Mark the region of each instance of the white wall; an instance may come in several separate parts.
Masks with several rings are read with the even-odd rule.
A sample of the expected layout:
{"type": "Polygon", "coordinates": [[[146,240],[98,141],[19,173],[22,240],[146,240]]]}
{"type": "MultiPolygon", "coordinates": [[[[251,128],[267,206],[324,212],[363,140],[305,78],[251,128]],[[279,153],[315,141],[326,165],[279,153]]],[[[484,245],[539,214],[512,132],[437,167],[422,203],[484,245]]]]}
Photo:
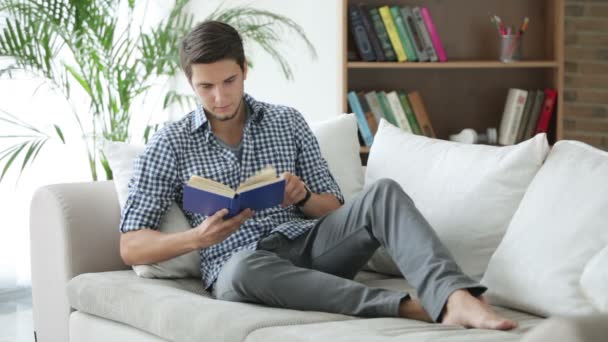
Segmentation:
{"type": "MultiPolygon", "coordinates": [[[[340,37],[340,0],[259,0],[248,4],[256,7],[270,10],[287,16],[301,25],[317,51],[318,59],[313,60],[303,51],[304,45],[300,43],[288,42],[284,47],[293,69],[294,81],[286,81],[279,68],[268,55],[256,50],[250,56],[255,64],[246,83],[246,91],[259,100],[292,106],[300,110],[309,122],[324,120],[338,113],[342,96],[340,89],[341,72],[340,37]]],[[[15,167],[0,184],[0,216],[2,220],[0,227],[0,290],[17,285],[28,285],[30,281],[29,268],[29,203],[35,189],[45,184],[65,182],[88,181],[90,176],[78,130],[64,132],[70,141],[66,146],[56,141],[50,142],[47,150],[41,153],[33,168],[27,169],[16,184],[18,173],[15,167]]],[[[65,113],[71,110],[64,100],[43,87],[33,94],[41,82],[34,80],[26,79],[21,81],[7,80],[0,81],[0,109],[6,110],[39,127],[51,129],[54,122],[70,123],[71,117],[65,113]]],[[[192,0],[190,7],[200,21],[222,1],[215,0],[192,0]]],[[[148,17],[159,17],[159,12],[167,8],[164,0],[151,0],[148,8],[151,12],[148,17]]],[[[0,134],[17,134],[9,126],[0,124],[0,134]]],[[[141,120],[148,115],[143,107],[136,115],[135,120],[141,120]]],[[[230,0],[224,2],[224,6],[247,3],[230,0]]],[[[0,141],[0,152],[6,145],[6,141],[0,141]]],[[[161,121],[162,115],[157,115],[158,119],[152,121],[161,121]]],[[[87,111],[84,106],[76,110],[87,111]]]]}

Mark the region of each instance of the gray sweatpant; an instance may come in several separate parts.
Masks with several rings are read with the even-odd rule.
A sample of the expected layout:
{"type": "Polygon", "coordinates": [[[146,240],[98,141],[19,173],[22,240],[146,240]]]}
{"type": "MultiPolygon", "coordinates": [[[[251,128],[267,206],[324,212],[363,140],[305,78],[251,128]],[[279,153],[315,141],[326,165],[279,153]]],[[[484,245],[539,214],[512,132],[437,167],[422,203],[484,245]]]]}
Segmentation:
{"type": "Polygon", "coordinates": [[[259,303],[275,307],[315,311],[320,311],[370,317],[397,317],[400,302],[409,296],[406,292],[384,289],[374,289],[352,280],[357,273],[367,262],[379,246],[384,246],[410,284],[416,288],[422,305],[434,321],[439,321],[448,297],[456,289],[467,289],[476,297],[487,289],[465,275],[406,193],[392,180],[382,179],[366,189],[354,199],[337,210],[319,219],[312,229],[292,241],[278,233],[272,234],[260,241],[256,251],[247,250],[235,253],[224,265],[213,288],[213,295],[222,300],[259,303]]]}

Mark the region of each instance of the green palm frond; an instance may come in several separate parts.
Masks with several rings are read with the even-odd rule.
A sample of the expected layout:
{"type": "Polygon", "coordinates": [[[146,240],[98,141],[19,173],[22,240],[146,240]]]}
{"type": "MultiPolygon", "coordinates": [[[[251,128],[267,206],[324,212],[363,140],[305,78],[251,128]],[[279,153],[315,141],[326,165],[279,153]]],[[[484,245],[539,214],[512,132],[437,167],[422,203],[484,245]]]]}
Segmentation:
{"type": "MultiPolygon", "coordinates": [[[[185,10],[189,0],[175,0],[169,14],[158,24],[144,32],[129,20],[119,25],[119,13],[124,2],[113,0],[0,0],[0,57],[3,61],[0,77],[16,77],[22,72],[38,77],[64,97],[73,108],[75,89],[80,88],[86,95],[89,108],[86,116],[73,109],[71,114],[86,142],[89,165],[93,179],[97,179],[97,167],[102,166],[108,180],[113,176],[98,142],[100,137],[116,141],[128,141],[131,133],[131,118],[135,101],[146,95],[160,77],[169,78],[180,72],[179,44],[184,35],[194,26],[194,16],[185,10]],[[85,130],[81,117],[91,121],[92,132],[85,130]]],[[[206,18],[228,23],[241,33],[245,46],[258,45],[276,61],[286,78],[292,80],[293,76],[288,60],[278,48],[291,33],[303,42],[314,59],[317,53],[300,26],[287,17],[248,6],[226,7],[221,5],[206,18]]],[[[63,132],[56,124],[52,133],[45,133],[11,116],[0,114],[0,121],[29,131],[23,134],[0,135],[0,138],[21,139],[0,154],[0,162],[4,162],[0,180],[20,156],[24,156],[21,170],[32,163],[49,138],[58,138],[65,143],[63,132]]],[[[172,89],[166,89],[162,110],[176,103],[184,109],[192,108],[196,102],[194,96],[178,93],[172,89]]],[[[158,125],[147,125],[142,138],[147,142],[150,135],[158,129],[158,125]]],[[[132,18],[136,0],[122,0],[127,2],[128,19],[132,18]]]]}
{"type": "Polygon", "coordinates": [[[278,48],[284,37],[290,34],[294,34],[304,42],[313,59],[317,57],[315,48],[306,36],[304,31],[301,26],[294,21],[284,16],[269,11],[252,8],[247,6],[243,7],[242,6],[224,9],[221,5],[206,18],[209,20],[217,20],[228,24],[234,27],[241,35],[245,43],[257,44],[278,63],[286,79],[293,80],[293,74],[288,62],[278,48]]]}
{"type": "MultiPolygon", "coordinates": [[[[12,140],[18,139],[18,141],[7,148],[0,152],[0,162],[4,162],[4,166],[0,175],[0,181],[4,178],[7,172],[20,155],[23,155],[23,159],[19,173],[20,176],[27,166],[32,164],[51,136],[41,130],[19,119],[18,117],[3,110],[0,110],[0,122],[3,122],[15,128],[27,132],[22,134],[6,135],[0,136],[1,139],[12,140]]],[[[62,131],[59,126],[54,125],[55,132],[61,140],[65,143],[62,131]]]]}

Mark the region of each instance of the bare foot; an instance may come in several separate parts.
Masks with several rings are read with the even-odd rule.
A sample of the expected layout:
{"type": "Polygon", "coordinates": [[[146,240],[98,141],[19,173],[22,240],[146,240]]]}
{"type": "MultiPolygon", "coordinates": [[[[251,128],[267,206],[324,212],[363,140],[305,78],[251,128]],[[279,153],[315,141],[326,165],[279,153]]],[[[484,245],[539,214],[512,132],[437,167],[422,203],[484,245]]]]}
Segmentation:
{"type": "Polygon", "coordinates": [[[501,316],[494,312],[483,297],[477,298],[473,296],[466,290],[458,290],[453,293],[449,297],[445,308],[445,312],[443,317],[442,324],[459,325],[469,328],[474,328],[498,330],[510,330],[517,327],[517,323],[501,316]]]}
{"type": "Polygon", "coordinates": [[[399,309],[399,316],[405,318],[423,321],[428,322],[433,322],[431,318],[422,306],[417,300],[412,299],[408,297],[408,298],[403,300],[400,304],[399,309]]]}

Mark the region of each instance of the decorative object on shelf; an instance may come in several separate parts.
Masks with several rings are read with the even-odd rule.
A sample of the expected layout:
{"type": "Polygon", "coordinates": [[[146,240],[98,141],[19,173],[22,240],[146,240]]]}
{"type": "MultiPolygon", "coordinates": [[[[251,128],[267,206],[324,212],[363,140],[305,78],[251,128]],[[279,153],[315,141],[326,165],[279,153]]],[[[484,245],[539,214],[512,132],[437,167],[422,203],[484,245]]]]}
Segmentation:
{"type": "Polygon", "coordinates": [[[469,144],[483,144],[496,145],[498,136],[496,128],[488,128],[485,133],[477,133],[474,129],[466,128],[459,133],[454,135],[450,135],[449,140],[451,141],[469,144]]]}
{"type": "Polygon", "coordinates": [[[500,17],[496,16],[491,17],[491,22],[494,24],[498,31],[500,39],[500,46],[499,57],[500,61],[507,63],[522,60],[523,54],[522,52],[523,48],[523,36],[527,29],[529,22],[529,18],[526,17],[517,33],[515,33],[511,26],[505,27],[500,17]]]}

